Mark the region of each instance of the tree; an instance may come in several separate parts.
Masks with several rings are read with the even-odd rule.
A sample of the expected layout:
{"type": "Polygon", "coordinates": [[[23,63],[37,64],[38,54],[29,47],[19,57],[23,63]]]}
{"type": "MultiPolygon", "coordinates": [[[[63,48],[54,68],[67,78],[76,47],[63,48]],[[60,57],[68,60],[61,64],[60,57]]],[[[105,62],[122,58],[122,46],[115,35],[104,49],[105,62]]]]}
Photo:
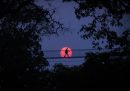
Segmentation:
{"type": "Polygon", "coordinates": [[[64,90],[62,91],[71,90],[69,89],[74,90],[78,90],[76,89],[80,90],[83,90],[84,88],[83,89],[84,86],[82,82],[84,82],[82,81],[86,79],[83,79],[84,75],[83,75],[81,70],[80,67],[75,67],[77,66],[72,67],[68,67],[61,64],[57,64],[56,66],[55,64],[53,71],[52,71],[54,76],[53,79],[53,84],[55,85],[53,85],[55,89],[55,91],[59,91],[64,90]]]}
{"type": "MultiPolygon", "coordinates": [[[[11,88],[20,87],[18,86],[25,88],[32,84],[27,82],[33,80],[35,80],[33,83],[38,80],[40,76],[36,75],[44,71],[46,66],[48,65],[48,63],[44,57],[44,55],[41,49],[40,41],[41,39],[41,35],[47,35],[56,34],[61,28],[62,30],[62,24],[61,24],[53,19],[52,16],[54,12],[55,11],[50,11],[42,8],[35,4],[35,0],[0,0],[0,75],[1,73],[0,82],[0,88],[11,88]],[[29,79],[31,80],[26,80],[29,79]]],[[[43,73],[42,76],[44,78],[43,73]]],[[[30,86],[33,87],[34,85],[30,86]]]]}
{"type": "MultiPolygon", "coordinates": [[[[100,42],[97,40],[102,40],[101,44],[106,42],[107,40],[107,45],[104,46],[107,48],[112,48],[116,45],[120,45],[118,46],[122,47],[122,42],[118,40],[120,40],[127,39],[127,43],[130,38],[127,36],[130,36],[130,31],[128,30],[126,30],[122,32],[122,36],[120,36],[117,34],[118,30],[116,31],[112,31],[114,30],[110,27],[114,27],[123,26],[123,23],[121,21],[122,18],[126,15],[130,14],[130,2],[127,0],[62,0],[68,2],[69,2],[73,1],[74,3],[75,1],[78,6],[79,7],[75,7],[75,14],[78,20],[79,19],[87,17],[85,18],[91,18],[92,21],[88,24],[84,25],[83,24],[81,30],[80,28],[81,36],[82,38],[87,39],[92,37],[94,39],[93,43],[94,47],[100,48],[100,42]],[[126,34],[125,38],[123,37],[125,33],[126,34]]],[[[129,44],[130,46],[130,43],[129,44]]]]}
{"type": "Polygon", "coordinates": [[[103,44],[104,43],[106,48],[108,48],[112,49],[115,47],[117,47],[117,49],[115,49],[109,52],[91,53],[86,54],[85,61],[85,63],[81,66],[82,68],[83,75],[85,75],[85,77],[84,79],[86,83],[85,84],[89,83],[88,84],[93,87],[97,86],[100,88],[104,87],[109,88],[113,87],[120,88],[125,85],[126,85],[127,88],[127,83],[125,83],[130,81],[129,76],[130,66],[129,68],[130,62],[130,56],[129,58],[130,52],[130,30],[128,29],[124,30],[120,36],[118,34],[118,30],[116,31],[113,30],[112,27],[118,27],[123,26],[123,23],[121,21],[125,16],[130,14],[130,1],[126,0],[62,0],[65,2],[75,2],[77,5],[78,6],[74,8],[75,10],[75,14],[77,18],[77,19],[86,18],[90,18],[92,21],[89,23],[85,25],[82,25],[82,28],[80,29],[81,37],[85,39],[92,38],[94,39],[93,44],[93,46],[100,49],[102,45],[100,45],[100,43],[103,44]],[[118,87],[115,86],[118,85],[118,87]]]}

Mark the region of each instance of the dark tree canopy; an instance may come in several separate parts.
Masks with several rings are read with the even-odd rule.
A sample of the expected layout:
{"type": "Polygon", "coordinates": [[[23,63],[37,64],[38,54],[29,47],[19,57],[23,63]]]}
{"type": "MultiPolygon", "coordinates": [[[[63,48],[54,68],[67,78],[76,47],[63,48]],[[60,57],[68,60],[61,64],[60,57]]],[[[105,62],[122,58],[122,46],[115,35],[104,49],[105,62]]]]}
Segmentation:
{"type": "MultiPolygon", "coordinates": [[[[53,80],[51,84],[53,84],[52,87],[56,88],[53,90],[58,91],[59,91],[73,90],[87,90],[91,89],[91,90],[96,88],[97,90],[100,89],[111,89],[115,88],[118,89],[123,88],[124,90],[124,86],[129,89],[129,85],[128,84],[130,80],[129,76],[130,76],[129,72],[130,70],[130,56],[128,60],[127,58],[121,59],[124,58],[120,56],[122,58],[118,58],[114,57],[113,59],[113,54],[116,56],[117,54],[114,53],[111,53],[111,57],[110,59],[109,53],[89,53],[86,62],[80,66],[76,67],[69,67],[59,64],[60,65],[55,65],[54,69],[52,72],[53,77],[52,80],[53,80]]],[[[120,54],[120,55],[124,55],[122,54],[120,54]]],[[[119,57],[119,53],[118,55],[119,57]]]]}
{"type": "MultiPolygon", "coordinates": [[[[117,84],[119,89],[123,84],[127,85],[129,84],[125,83],[130,81],[130,74],[129,76],[130,68],[130,59],[129,54],[130,56],[129,43],[129,30],[123,31],[122,36],[118,36],[115,31],[112,31],[109,26],[122,26],[120,21],[125,14],[129,14],[130,12],[129,6],[130,4],[128,0],[63,0],[66,1],[74,1],[80,6],[75,9],[75,13],[78,19],[89,16],[89,17],[93,18],[92,23],[85,25],[80,29],[83,33],[82,37],[86,39],[91,37],[97,40],[101,38],[106,38],[108,41],[108,47],[113,47],[113,45],[119,45],[125,49],[125,51],[116,52],[116,51],[105,53],[92,53],[86,54],[85,60],[84,64],[78,67],[67,67],[61,64],[55,65],[53,70],[49,71],[45,68],[48,64],[41,49],[40,41],[41,39],[40,35],[47,35],[56,34],[59,30],[63,28],[62,24],[61,24],[53,19],[52,16],[55,12],[53,10],[49,11],[35,4],[35,0],[0,0],[0,89],[3,88],[7,89],[16,88],[30,88],[38,90],[53,91],[64,91],[72,89],[73,90],[87,90],[91,85],[94,89],[97,85],[100,88],[104,87],[108,88],[115,87],[115,84],[117,84]],[[97,10],[100,10],[102,14],[97,15],[97,10]],[[98,29],[98,24],[100,26],[98,29]]],[[[95,46],[99,44],[94,43],[95,46]]]]}
{"type": "Polygon", "coordinates": [[[1,73],[0,82],[0,87],[6,88],[10,87],[14,88],[18,86],[18,85],[22,87],[29,87],[29,81],[32,81],[32,86],[33,88],[33,83],[35,83],[35,86],[39,78],[37,77],[44,77],[44,74],[40,75],[39,71],[40,72],[43,72],[48,64],[48,63],[44,57],[41,47],[40,41],[41,39],[41,35],[48,35],[55,34],[60,30],[58,29],[62,29],[62,24],[61,24],[53,19],[52,16],[54,12],[44,9],[35,4],[35,0],[0,0],[0,75],[1,73]]]}
{"type": "MultiPolygon", "coordinates": [[[[128,0],[62,0],[65,1],[69,1],[67,2],[73,1],[77,3],[78,7],[75,8],[75,14],[77,18],[78,19],[85,18],[83,17],[88,17],[92,19],[92,20],[89,24],[83,25],[82,26],[81,30],[80,28],[81,36],[82,38],[87,39],[92,37],[95,41],[93,42],[94,46],[98,46],[99,44],[100,43],[96,41],[102,39],[106,41],[109,44],[104,47],[111,48],[115,45],[119,45],[122,46],[122,43],[119,42],[120,39],[124,38],[123,36],[125,36],[128,43],[128,35],[130,35],[130,31],[128,30],[122,32],[122,36],[117,35],[118,29],[117,31],[113,31],[111,27],[116,27],[123,26],[123,22],[122,24],[121,19],[123,18],[125,14],[126,15],[130,14],[130,1],[128,0]]],[[[104,42],[103,40],[102,43],[104,42]]]]}

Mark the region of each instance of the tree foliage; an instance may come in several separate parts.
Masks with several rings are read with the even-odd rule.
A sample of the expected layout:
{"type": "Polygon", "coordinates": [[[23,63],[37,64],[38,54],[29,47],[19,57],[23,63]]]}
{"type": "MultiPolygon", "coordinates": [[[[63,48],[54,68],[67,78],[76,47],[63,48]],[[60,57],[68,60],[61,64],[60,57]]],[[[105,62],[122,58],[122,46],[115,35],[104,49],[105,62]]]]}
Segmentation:
{"type": "Polygon", "coordinates": [[[87,17],[85,18],[91,18],[92,21],[85,25],[82,25],[82,28],[80,29],[81,35],[82,38],[87,39],[92,37],[95,41],[93,43],[96,48],[99,44],[99,42],[97,40],[103,39],[102,43],[104,43],[104,41],[107,41],[108,44],[104,47],[108,48],[112,48],[115,44],[116,45],[122,46],[120,41],[119,43],[118,39],[119,40],[123,35],[124,37],[124,33],[128,33],[125,36],[130,35],[130,32],[127,30],[123,32],[122,31],[122,36],[120,36],[116,33],[120,32],[118,30],[114,31],[113,30],[111,27],[116,27],[123,26],[123,24],[120,20],[124,18],[124,16],[130,14],[130,2],[127,0],[62,0],[64,1],[68,1],[68,2],[72,1],[77,3],[78,7],[75,7],[75,14],[78,20],[79,19],[87,17]]]}
{"type": "Polygon", "coordinates": [[[62,30],[62,24],[61,24],[53,19],[52,16],[54,12],[52,11],[47,10],[35,4],[35,0],[0,0],[0,75],[1,73],[0,82],[0,88],[11,88],[19,87],[19,86],[27,88],[31,85],[31,87],[33,87],[41,76],[43,78],[45,77],[44,73],[40,75],[40,72],[43,72],[48,64],[41,49],[41,45],[40,42],[42,33],[43,35],[47,35],[56,34],[61,28],[62,30]]]}
{"type": "MultiPolygon", "coordinates": [[[[129,14],[130,12],[130,2],[127,0],[62,0],[65,1],[69,1],[67,2],[73,1],[77,3],[78,7],[75,7],[75,12],[77,19],[80,19],[86,17],[92,18],[92,22],[87,25],[83,25],[80,31],[83,33],[82,38],[89,38],[91,37],[96,40],[105,39],[109,43],[105,46],[108,48],[112,48],[116,45],[120,46],[119,49],[113,49],[112,51],[96,53],[87,53],[85,58],[85,62],[81,65],[78,67],[73,67],[69,68],[62,65],[58,65],[54,68],[54,72],[56,70],[55,74],[55,79],[54,79],[56,91],[67,90],[71,90],[69,89],[76,90],[86,90],[96,88],[96,90],[100,88],[111,89],[115,88],[118,89],[123,87],[124,86],[128,88],[130,87],[126,83],[130,81],[129,75],[130,67],[130,56],[129,58],[130,52],[130,48],[129,50],[130,42],[130,36],[129,38],[130,33],[129,30],[127,30],[123,31],[121,36],[120,36],[116,33],[119,31],[115,31],[111,30],[111,26],[123,26],[121,22],[121,20],[124,16],[125,14],[129,14]],[[98,12],[102,12],[99,15],[98,12]]],[[[98,46],[100,44],[97,42],[93,42],[94,46],[98,46]]]]}
{"type": "Polygon", "coordinates": [[[130,66],[130,59],[129,54],[125,54],[114,52],[112,53],[106,52],[104,53],[89,53],[87,56],[86,62],[81,65],[82,66],[74,67],[68,67],[60,64],[55,66],[52,72],[53,78],[52,85],[53,83],[52,87],[55,88],[54,91],[59,91],[64,90],[62,91],[71,90],[82,90],[97,89],[101,89],[105,88],[110,89],[116,88],[117,89],[123,88],[124,85],[126,87],[124,88],[129,88],[129,86],[128,84],[130,80],[129,76],[130,66]],[[118,57],[120,54],[120,58],[118,57]],[[111,55],[111,56],[108,55],[112,54],[111,55]]]}
{"type": "MultiPolygon", "coordinates": [[[[55,65],[53,70],[49,71],[45,69],[48,64],[41,49],[40,41],[41,39],[41,34],[46,35],[58,33],[59,29],[63,29],[63,25],[51,18],[55,11],[50,11],[42,8],[35,4],[34,0],[0,0],[0,88],[9,88],[7,89],[16,88],[32,88],[37,90],[41,89],[42,90],[56,91],[71,90],[69,89],[76,90],[87,90],[91,86],[95,87],[97,86],[102,88],[104,86],[109,88],[117,84],[119,88],[121,85],[125,84],[130,81],[129,74],[130,68],[129,64],[130,64],[129,57],[130,53],[128,47],[129,49],[129,30],[124,31],[120,37],[113,31],[110,31],[109,25],[116,26],[121,25],[120,21],[124,14],[129,14],[129,1],[125,0],[103,0],[105,1],[99,0],[63,0],[66,1],[74,1],[80,6],[75,9],[75,13],[78,19],[89,16],[93,18],[92,23],[85,25],[81,28],[81,32],[84,32],[82,38],[88,38],[92,37],[96,40],[102,38],[107,38],[108,42],[108,47],[112,47],[114,44],[119,45],[125,49],[125,51],[116,52],[116,51],[105,53],[90,53],[86,55],[85,62],[84,64],[78,67],[67,67],[63,65],[55,65]],[[96,13],[97,9],[102,11],[101,15],[96,13]],[[101,25],[99,29],[97,25],[101,25]]],[[[94,44],[97,45],[99,44],[94,44]]]]}

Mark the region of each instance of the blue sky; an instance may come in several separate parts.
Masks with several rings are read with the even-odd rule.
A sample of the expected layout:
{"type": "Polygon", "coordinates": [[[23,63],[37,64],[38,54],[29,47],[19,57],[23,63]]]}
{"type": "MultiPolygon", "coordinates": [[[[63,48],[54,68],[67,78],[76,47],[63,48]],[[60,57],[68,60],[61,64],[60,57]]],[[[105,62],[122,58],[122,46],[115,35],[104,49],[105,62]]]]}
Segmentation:
{"type": "MultiPolygon", "coordinates": [[[[70,3],[62,3],[62,0],[50,0],[50,1],[48,0],[50,2],[46,2],[47,0],[39,0],[37,3],[41,6],[46,8],[53,9],[55,8],[56,10],[56,14],[55,12],[54,18],[62,23],[63,23],[66,28],[69,28],[69,31],[67,32],[61,33],[61,35],[57,36],[51,36],[49,37],[43,36],[42,42],[42,46],[43,50],[59,50],[64,47],[66,47],[66,46],[71,48],[72,49],[90,49],[92,48],[91,41],[92,43],[92,39],[84,40],[81,38],[80,39],[80,34],[77,34],[77,33],[80,29],[82,24],[86,24],[92,20],[89,18],[85,18],[79,19],[81,20],[76,19],[74,11],[74,7],[78,7],[77,6],[74,2],[70,3]]],[[[55,64],[56,63],[62,63],[66,65],[77,65],[81,64],[83,59],[58,59],[58,61],[54,59],[53,60],[49,60],[51,65],[55,64]]],[[[129,24],[130,22],[130,21],[127,20],[130,19],[130,17],[128,17],[122,20],[124,22],[124,26],[123,28],[119,27],[121,28],[114,28],[112,29],[119,30],[119,31],[127,28],[130,28],[129,24]]],[[[45,57],[47,55],[48,57],[48,54],[45,53],[45,57]]],[[[54,53],[57,54],[59,53],[54,53]]]]}
{"type": "MultiPolygon", "coordinates": [[[[56,10],[56,14],[55,12],[54,18],[62,23],[63,23],[66,28],[69,28],[68,32],[61,33],[61,35],[57,36],[43,37],[42,44],[43,50],[59,50],[64,47],[66,46],[71,48],[72,49],[87,49],[85,48],[89,49],[92,48],[91,45],[92,47],[91,43],[91,39],[87,40],[85,40],[81,39],[79,34],[77,33],[80,29],[82,24],[88,23],[89,19],[85,19],[84,21],[84,19],[78,20],[76,19],[74,11],[74,7],[76,7],[75,3],[62,3],[61,0],[56,0],[51,2],[50,1],[51,5],[50,7],[47,2],[45,5],[45,6],[51,8],[55,8],[56,10]]],[[[56,63],[64,63],[62,64],[67,65],[71,66],[74,65],[78,65],[82,63],[84,59],[83,58],[79,58],[77,59],[49,59],[50,63],[50,65],[54,65],[56,63]]],[[[40,0],[41,4],[40,2],[41,5],[44,4],[43,1],[44,0],[40,0]]],[[[59,53],[55,52],[58,56],[60,56],[59,53]]],[[[48,54],[45,53],[45,57],[47,55],[48,57],[48,54]]],[[[54,53],[50,53],[51,56],[51,54],[53,55],[54,53]]],[[[74,57],[74,52],[73,55],[74,57]]]]}

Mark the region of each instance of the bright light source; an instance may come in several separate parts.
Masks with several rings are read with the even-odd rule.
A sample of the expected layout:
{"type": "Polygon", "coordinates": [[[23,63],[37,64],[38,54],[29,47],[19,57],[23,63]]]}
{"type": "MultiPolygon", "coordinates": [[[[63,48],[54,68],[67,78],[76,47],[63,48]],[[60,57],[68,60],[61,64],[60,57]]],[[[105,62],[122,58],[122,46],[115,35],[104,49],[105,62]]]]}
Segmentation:
{"type": "Polygon", "coordinates": [[[60,51],[60,56],[66,58],[68,58],[72,56],[72,52],[71,48],[67,47],[63,47],[60,51]]]}

